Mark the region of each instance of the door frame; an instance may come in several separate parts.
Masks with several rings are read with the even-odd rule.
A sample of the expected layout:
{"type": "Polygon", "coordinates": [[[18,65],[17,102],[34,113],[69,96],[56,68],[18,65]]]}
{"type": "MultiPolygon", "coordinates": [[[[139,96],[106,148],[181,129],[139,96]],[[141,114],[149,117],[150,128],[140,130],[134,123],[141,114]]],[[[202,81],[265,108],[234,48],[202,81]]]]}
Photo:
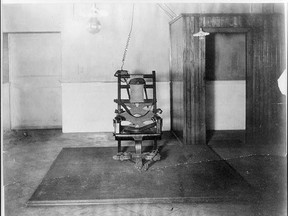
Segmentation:
{"type": "MultiPolygon", "coordinates": [[[[246,71],[245,77],[246,79],[245,84],[246,82],[246,97],[245,110],[246,114],[245,121],[246,126],[245,129],[245,144],[249,137],[252,137],[253,129],[253,122],[251,122],[252,118],[253,110],[252,111],[253,97],[253,83],[252,62],[252,56],[253,58],[252,51],[253,53],[252,44],[252,37],[251,28],[232,27],[228,28],[222,27],[204,27],[202,28],[204,32],[213,33],[240,33],[245,34],[245,38],[246,50],[245,48],[246,54],[245,52],[246,63],[245,67],[246,71]]],[[[206,40],[202,40],[205,41],[202,45],[200,49],[200,55],[205,56],[206,56],[206,44],[206,40]]],[[[206,71],[204,66],[204,74],[206,74],[206,71]]],[[[205,117],[206,115],[206,110],[205,112],[205,117]]]]}

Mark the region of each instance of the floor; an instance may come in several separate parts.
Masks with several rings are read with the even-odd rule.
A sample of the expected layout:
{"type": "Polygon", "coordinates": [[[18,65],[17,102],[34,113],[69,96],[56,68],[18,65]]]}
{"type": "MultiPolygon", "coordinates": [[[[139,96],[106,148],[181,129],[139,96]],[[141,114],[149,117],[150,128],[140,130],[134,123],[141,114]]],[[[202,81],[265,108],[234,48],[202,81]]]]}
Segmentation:
{"type": "MultiPolygon", "coordinates": [[[[26,203],[42,180],[51,165],[63,147],[92,147],[115,146],[116,152],[116,143],[110,133],[88,133],[64,134],[59,130],[33,130],[29,131],[14,131],[3,133],[3,175],[5,203],[5,215],[10,216],[33,216],[39,215],[43,216],[72,215],[137,215],[141,216],[160,215],[230,215],[287,215],[287,161],[286,146],[281,142],[272,142],[264,144],[260,142],[245,144],[245,140],[241,134],[233,134],[226,136],[215,134],[209,139],[208,146],[231,165],[236,171],[261,193],[261,197],[258,202],[253,204],[233,203],[229,202],[221,203],[181,203],[159,204],[138,204],[112,205],[74,206],[38,207],[27,207],[26,203]]],[[[171,145],[178,144],[178,141],[169,133],[165,133],[160,144],[171,145]]],[[[127,145],[132,145],[132,143],[127,143],[127,145]]]]}

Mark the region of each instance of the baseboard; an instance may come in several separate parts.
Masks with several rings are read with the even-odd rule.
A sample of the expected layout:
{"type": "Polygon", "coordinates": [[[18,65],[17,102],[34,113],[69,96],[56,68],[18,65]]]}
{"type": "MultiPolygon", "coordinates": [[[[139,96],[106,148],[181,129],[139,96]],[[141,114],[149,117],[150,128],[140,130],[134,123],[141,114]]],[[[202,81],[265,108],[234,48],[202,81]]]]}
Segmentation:
{"type": "Polygon", "coordinates": [[[238,139],[242,141],[245,141],[246,135],[246,130],[207,130],[206,134],[207,138],[207,141],[216,140],[233,140],[238,139]]]}
{"type": "Polygon", "coordinates": [[[39,130],[54,129],[62,129],[62,125],[56,125],[54,126],[20,126],[12,128],[10,129],[13,130],[39,130]]]}

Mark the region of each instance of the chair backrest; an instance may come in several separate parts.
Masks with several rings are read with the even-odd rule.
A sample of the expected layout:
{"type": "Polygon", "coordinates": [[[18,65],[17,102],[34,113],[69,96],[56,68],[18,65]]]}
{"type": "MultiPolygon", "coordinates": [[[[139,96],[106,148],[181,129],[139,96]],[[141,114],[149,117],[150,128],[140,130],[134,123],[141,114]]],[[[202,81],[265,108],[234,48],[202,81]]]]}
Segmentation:
{"type": "Polygon", "coordinates": [[[127,121],[132,122],[130,126],[135,127],[141,127],[145,126],[147,121],[151,120],[155,113],[156,109],[156,88],[155,71],[153,71],[152,74],[124,74],[118,73],[118,99],[114,100],[118,105],[118,110],[115,111],[127,121]],[[122,89],[126,89],[127,93],[129,99],[122,99],[122,89]],[[146,92],[150,89],[153,92],[146,92]]]}
{"type": "Polygon", "coordinates": [[[144,102],[144,91],[145,85],[146,83],[144,78],[133,78],[129,80],[130,92],[130,103],[139,103],[144,102]]]}

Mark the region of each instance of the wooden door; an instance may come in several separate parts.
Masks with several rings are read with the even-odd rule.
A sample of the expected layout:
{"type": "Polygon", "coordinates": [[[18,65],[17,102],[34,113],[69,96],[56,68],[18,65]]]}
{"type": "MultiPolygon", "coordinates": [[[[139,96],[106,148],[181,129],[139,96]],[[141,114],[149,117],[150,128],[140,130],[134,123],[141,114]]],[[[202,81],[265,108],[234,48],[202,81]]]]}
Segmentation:
{"type": "Polygon", "coordinates": [[[51,128],[58,128],[62,126],[61,95],[61,37],[60,33],[18,33],[16,34],[9,34],[8,40],[9,46],[9,63],[10,85],[10,93],[11,129],[28,129],[51,128]]]}

